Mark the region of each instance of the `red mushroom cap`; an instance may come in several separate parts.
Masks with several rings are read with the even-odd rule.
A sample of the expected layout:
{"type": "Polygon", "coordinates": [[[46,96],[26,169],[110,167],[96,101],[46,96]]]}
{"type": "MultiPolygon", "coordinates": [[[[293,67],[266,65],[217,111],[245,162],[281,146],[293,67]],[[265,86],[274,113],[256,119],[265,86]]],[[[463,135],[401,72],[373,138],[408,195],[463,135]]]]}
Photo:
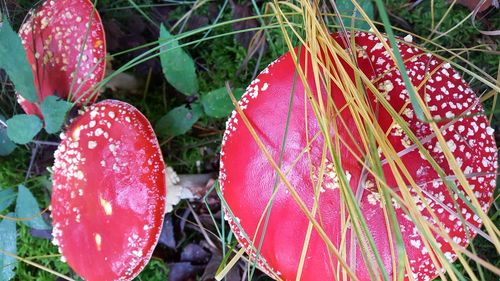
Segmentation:
{"type": "MultiPolygon", "coordinates": [[[[73,0],[55,1],[46,1],[35,10],[31,11],[31,15],[21,28],[19,32],[26,50],[28,60],[32,66],[35,85],[38,95],[39,103],[42,103],[45,97],[56,94],[64,99],[69,98],[72,102],[76,102],[81,105],[87,103],[93,103],[97,97],[97,93],[92,94],[92,88],[103,79],[105,72],[105,62],[106,51],[104,29],[99,15],[89,0],[73,0]]],[[[18,100],[26,113],[41,115],[38,104],[33,104],[18,95],[18,100]]]]}
{"type": "MultiPolygon", "coordinates": [[[[291,54],[287,53],[271,64],[252,82],[239,102],[241,108],[275,162],[279,162],[288,114],[290,118],[281,169],[310,211],[314,201],[314,186],[318,181],[318,173],[324,147],[324,140],[311,105],[307,100],[302,82],[294,73],[295,66],[291,54]],[[293,107],[289,111],[291,97],[293,107]],[[312,142],[307,150],[307,141],[312,142]]],[[[492,201],[497,165],[497,151],[491,128],[478,99],[468,85],[452,67],[433,56],[403,42],[397,43],[412,83],[417,86],[428,78],[418,93],[427,103],[432,116],[443,121],[437,123],[440,130],[483,210],[487,211],[492,201]]],[[[256,232],[257,226],[271,197],[277,173],[269,163],[251,135],[241,116],[234,111],[228,122],[221,151],[220,178],[222,193],[235,219],[226,211],[226,218],[241,244],[253,256],[249,239],[253,239],[254,249],[259,245],[263,226],[256,232]]],[[[464,248],[469,244],[466,233],[473,238],[481,225],[481,219],[455,194],[460,213],[469,225],[466,229],[457,216],[453,199],[435,170],[412,143],[400,127],[393,124],[393,118],[384,107],[379,106],[378,121],[412,177],[424,192],[427,202],[453,241],[464,248]]],[[[429,125],[418,120],[412,107],[400,73],[377,37],[369,33],[359,32],[355,37],[358,66],[380,91],[385,98],[400,115],[449,178],[456,183],[458,190],[465,190],[453,177],[454,173],[429,125]]],[[[264,270],[273,271],[285,280],[295,280],[309,221],[280,181],[272,207],[258,262],[264,270]]],[[[356,159],[366,153],[346,149],[355,147],[349,133],[357,140],[360,136],[350,110],[343,110],[340,114],[343,120],[335,119],[339,137],[347,143],[340,145],[342,167],[355,194],[358,186],[365,188],[359,204],[389,276],[393,275],[391,250],[388,237],[386,221],[373,176],[361,177],[363,167],[356,159]]],[[[344,235],[341,226],[341,196],[332,158],[328,156],[322,182],[317,219],[336,248],[346,247],[346,263],[350,264],[350,235],[344,235]]],[[[433,250],[426,248],[414,223],[393,200],[393,204],[403,237],[411,271],[404,274],[407,281],[410,273],[415,280],[431,280],[439,274],[428,253],[433,250]]],[[[304,263],[301,280],[339,280],[337,274],[342,271],[339,264],[317,232],[313,229],[304,263]]],[[[371,280],[358,242],[356,252],[356,267],[352,270],[359,280],[371,280]]],[[[446,258],[451,261],[457,258],[449,242],[443,237],[436,234],[436,240],[446,258]]],[[[347,104],[341,90],[332,82],[331,97],[337,108],[342,108],[347,104]]],[[[413,187],[408,187],[423,217],[437,227],[413,187]]],[[[382,154],[383,169],[387,184],[399,193],[398,185],[382,154]]],[[[302,47],[300,65],[305,73],[313,73],[310,54],[302,47]]],[[[373,109],[379,103],[372,92],[367,91],[373,109]]],[[[307,77],[308,85],[315,85],[314,77],[307,77]]],[[[347,73],[354,77],[353,70],[345,65],[347,73]]],[[[338,34],[333,39],[344,46],[338,34]]],[[[312,86],[313,96],[318,96],[317,90],[312,86]]],[[[323,101],[327,97],[323,88],[323,101]]],[[[360,141],[356,144],[363,147],[360,141]]]]}
{"type": "Polygon", "coordinates": [[[58,245],[63,258],[78,274],[87,280],[130,280],[140,272],[150,258],[159,237],[161,230],[165,206],[165,167],[157,139],[149,122],[137,109],[127,103],[111,100],[105,100],[88,108],[70,124],[55,154],[55,162],[53,168],[53,186],[52,203],[53,231],[54,243],[58,245]]]}

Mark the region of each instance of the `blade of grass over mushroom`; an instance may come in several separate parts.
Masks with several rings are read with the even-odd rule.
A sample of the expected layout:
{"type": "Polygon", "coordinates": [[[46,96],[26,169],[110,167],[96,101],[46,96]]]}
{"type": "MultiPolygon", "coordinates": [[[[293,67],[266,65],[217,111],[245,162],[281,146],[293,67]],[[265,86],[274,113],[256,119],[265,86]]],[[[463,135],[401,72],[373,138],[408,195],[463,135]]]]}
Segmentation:
{"type": "Polygon", "coordinates": [[[38,97],[34,85],[34,80],[30,65],[27,59],[25,50],[18,35],[13,31],[7,19],[3,18],[3,24],[0,28],[0,68],[3,68],[9,76],[19,94],[26,99],[32,102],[38,101],[38,97]]]}
{"type": "MultiPolygon", "coordinates": [[[[439,262],[445,266],[443,267],[448,267],[450,274],[453,274],[452,277],[453,280],[456,280],[456,278],[462,279],[461,276],[454,273],[457,270],[454,270],[450,263],[444,259],[442,252],[440,255],[439,253],[437,258],[442,262],[439,262]]],[[[416,222],[420,222],[416,225],[419,229],[423,229],[423,231],[425,234],[427,239],[432,239],[432,234],[429,229],[430,226],[425,227],[425,225],[429,223],[425,221],[420,220],[416,222]]],[[[408,204],[409,204],[413,211],[412,216],[417,217],[419,216],[417,211],[415,211],[419,209],[416,206],[411,204],[412,198],[409,194],[403,192],[404,202],[408,201],[407,205],[408,204]]],[[[401,167],[402,170],[404,166],[400,161],[396,161],[397,166],[395,166],[391,169],[399,169],[398,166],[402,166],[401,167]]],[[[396,119],[399,120],[397,123],[401,122],[401,118],[397,119],[396,117],[399,113],[395,112],[391,112],[391,116],[396,119]]],[[[451,186],[450,188],[454,190],[456,195],[457,193],[460,198],[461,193],[456,188],[456,187],[451,186]]],[[[382,143],[383,141],[384,137],[384,134],[380,134],[379,138],[382,143]]],[[[432,247],[437,247],[435,242],[431,241],[428,243],[432,244],[432,247]]],[[[378,89],[374,89],[372,85],[370,85],[370,90],[374,91],[375,93],[378,89]]],[[[378,99],[382,99],[383,101],[383,97],[380,97],[380,93],[376,94],[378,99]]],[[[399,182],[403,182],[401,176],[398,176],[398,178],[399,182]]],[[[407,174],[405,174],[404,177],[412,177],[407,174]]],[[[470,275],[470,269],[466,268],[467,271],[470,275]]],[[[440,176],[445,177],[448,175],[441,174],[440,176]]],[[[419,195],[420,198],[424,198],[420,193],[419,195]]],[[[444,230],[440,228],[439,232],[440,231],[444,232],[444,230]]],[[[418,149],[420,150],[424,150],[426,149],[420,148],[418,149]]],[[[429,208],[425,203],[425,208],[429,208]]],[[[414,141],[419,142],[418,138],[414,141]]],[[[416,183],[412,183],[413,185],[417,185],[416,183]]],[[[383,106],[386,108],[387,104],[383,106]]],[[[447,183],[451,185],[454,183],[447,183]]],[[[368,80],[366,83],[370,83],[368,80]]],[[[449,240],[449,237],[445,238],[449,240]]],[[[399,267],[401,268],[401,267],[402,262],[399,267]]],[[[393,151],[392,153],[395,155],[393,151]]],[[[418,191],[418,187],[416,187],[417,189],[418,191]]],[[[466,202],[468,201],[463,200],[466,202]]],[[[435,165],[435,163],[432,164],[435,165]]]]}
{"type": "MultiPolygon", "coordinates": [[[[346,205],[352,214],[356,213],[359,216],[361,216],[361,220],[354,220],[354,226],[357,234],[357,238],[361,239],[361,233],[364,232],[362,237],[368,237],[368,244],[363,247],[370,247],[373,251],[377,263],[382,272],[384,279],[388,280],[388,276],[382,263],[381,259],[366,225],[366,223],[363,219],[359,207],[356,203],[352,203],[353,202],[352,192],[346,183],[348,182],[345,177],[345,171],[340,169],[339,173],[343,176],[343,184],[341,184],[341,191],[345,199],[351,196],[351,204],[346,205]],[[361,225],[357,223],[361,221],[361,225]]],[[[311,93],[310,87],[306,81],[305,74],[301,71],[299,66],[295,66],[299,69],[299,73],[304,84],[306,92],[309,97],[315,115],[320,125],[322,134],[325,136],[325,141],[329,147],[330,153],[334,161],[335,167],[341,167],[341,161],[338,156],[334,151],[328,129],[329,125],[329,121],[320,116],[325,116],[325,110],[323,106],[323,102],[321,100],[321,95],[316,96],[311,93]],[[318,101],[315,100],[319,97],[318,101]]],[[[369,265],[368,268],[373,276],[373,266],[370,258],[366,261],[369,265]]],[[[309,4],[310,3],[304,3],[305,7],[310,9],[309,13],[314,14],[315,12],[309,4]]],[[[289,40],[287,42],[289,49],[293,48],[289,40]]],[[[317,77],[318,70],[313,74],[317,77]]],[[[308,49],[308,52],[314,53],[314,51],[308,49]]],[[[280,8],[276,8],[278,14],[280,8]]],[[[328,35],[323,35],[326,39],[328,35]]],[[[282,18],[278,17],[279,22],[282,18]]],[[[287,20],[284,16],[283,20],[287,20]]],[[[292,51],[292,56],[295,56],[292,51]]],[[[348,203],[350,201],[346,199],[348,203]]],[[[364,242],[362,239],[360,242],[364,242]]]]}
{"type": "MultiPolygon", "coordinates": [[[[297,70],[294,70],[293,80],[289,102],[287,116],[284,126],[284,132],[279,155],[278,166],[280,170],[281,168],[284,154],[286,150],[286,147],[291,114],[293,106],[293,102],[295,95],[296,86],[297,80],[297,70]]],[[[252,280],[260,254],[261,249],[264,241],[264,236],[266,233],[274,201],[274,196],[271,196],[265,210],[265,217],[264,222],[260,236],[258,240],[259,244],[257,248],[256,257],[254,261],[251,269],[248,275],[248,279],[252,280]]],[[[256,229],[255,234],[251,241],[255,241],[258,234],[259,236],[260,227],[264,214],[263,212],[256,229]]],[[[279,178],[277,174],[275,174],[275,180],[273,186],[273,195],[275,195],[278,187],[279,182],[279,178]]],[[[297,57],[297,64],[300,59],[300,53],[301,49],[299,46],[299,51],[297,57]]],[[[231,95],[235,100],[236,98],[231,91],[231,95]]],[[[303,261],[298,264],[300,268],[303,261]]],[[[230,91],[229,87],[227,91],[230,91]]],[[[314,217],[314,211],[313,214],[314,217]]]]}
{"type": "Polygon", "coordinates": [[[329,238],[325,231],[311,214],[308,210],[305,204],[301,198],[297,193],[295,189],[290,183],[286,177],[278,167],[278,166],[272,157],[267,150],[265,146],[260,138],[252,126],[250,122],[236,100],[235,100],[233,96],[231,98],[235,107],[237,112],[242,119],[245,125],[248,129],[252,137],[264,155],[268,162],[272,167],[278,174],[280,179],[283,183],[293,199],[297,204],[300,209],[312,223],[315,229],[318,233],[321,238],[325,243],[328,249],[338,258],[341,265],[347,274],[356,281],[355,275],[349,267],[346,262],[340,259],[340,254],[329,238]]]}
{"type": "MultiPolygon", "coordinates": [[[[405,131],[407,130],[406,125],[402,124],[402,128],[403,126],[405,131]]],[[[440,169],[440,168],[435,166],[434,167],[439,173],[440,169]]],[[[409,134],[413,140],[414,136],[411,133],[411,131],[409,134]]],[[[417,139],[415,143],[420,145],[420,143],[417,139]]],[[[424,154],[428,152],[424,149],[425,150],[420,150],[424,152],[424,154]]],[[[432,161],[432,164],[435,165],[434,161],[432,161]]],[[[391,113],[391,115],[395,114],[396,113],[391,113]]],[[[444,177],[442,176],[444,175],[440,174],[441,177],[444,177]]],[[[419,196],[421,196],[420,193],[419,196]]],[[[459,192],[458,194],[460,194],[459,192]]],[[[465,202],[467,202],[466,200],[465,202]]],[[[418,189],[417,190],[418,192],[418,189]]]]}
{"type": "MultiPolygon", "coordinates": [[[[86,28],[84,38],[80,48],[80,52],[77,59],[76,69],[69,89],[68,97],[68,101],[72,100],[76,96],[78,100],[84,96],[77,96],[77,92],[78,93],[83,84],[78,83],[78,75],[81,68],[82,63],[86,60],[85,50],[89,48],[88,41],[90,37],[91,31],[93,25],[100,25],[100,17],[95,8],[95,6],[98,0],[93,1],[89,2],[94,4],[91,5],[92,10],[89,17],[88,21],[85,26],[86,28]],[[73,91],[75,83],[80,84],[77,90],[73,91]],[[97,22],[93,22],[94,17],[97,17],[97,22]]],[[[87,73],[86,77],[90,77],[91,73],[87,73]]],[[[92,94],[90,98],[94,98],[94,94],[92,94]]],[[[93,68],[97,67],[97,63],[93,68]]],[[[95,46],[90,46],[91,49],[95,46]]],[[[101,42],[102,45],[106,43],[101,42]]],[[[106,52],[105,49],[104,47],[104,52],[106,52]]],[[[104,76],[104,71],[102,75],[104,76]]],[[[87,102],[88,100],[84,101],[87,102]]],[[[97,62],[100,63],[100,61],[97,62]]]]}
{"type": "MultiPolygon", "coordinates": [[[[459,195],[461,194],[459,193],[458,193],[459,195]]],[[[466,200],[466,202],[467,202],[467,201],[466,200]]]]}
{"type": "MultiPolygon", "coordinates": [[[[328,123],[327,119],[326,119],[320,116],[326,116],[326,114],[324,112],[324,108],[320,108],[318,113],[318,109],[316,103],[315,105],[313,101],[313,107],[316,110],[315,113],[317,117],[317,120],[325,120],[322,122],[326,121],[328,123]],[[319,117],[318,115],[319,113],[320,115],[319,117]]],[[[318,73],[318,69],[316,67],[315,69],[315,76],[319,76],[316,73],[318,73]]],[[[331,138],[327,133],[325,136],[327,139],[328,140],[331,138]]],[[[319,62],[313,59],[314,65],[319,62]]],[[[310,51],[311,53],[315,53],[314,50],[307,50],[310,51]]],[[[342,171],[338,171],[338,173],[344,173],[343,169],[342,171]]],[[[322,123],[322,127],[325,128],[324,123],[322,123]]],[[[325,133],[324,128],[322,132],[324,135],[325,133]]],[[[310,14],[314,14],[314,10],[313,12],[312,10],[310,14]]],[[[310,93],[310,89],[308,87],[307,89],[310,93]]],[[[323,103],[319,102],[317,102],[321,105],[323,103]]],[[[335,153],[333,157],[337,157],[335,155],[335,153]]],[[[319,88],[318,84],[316,87],[319,88]]],[[[312,42],[315,42],[313,39],[312,42]]],[[[291,46],[291,44],[288,45],[291,46]]],[[[320,60],[319,63],[321,62],[320,60]]],[[[314,102],[314,99],[312,99],[313,100],[314,102]]],[[[327,34],[326,36],[328,36],[327,34]]],[[[317,81],[316,83],[318,83],[317,81]]],[[[319,97],[321,97],[320,95],[319,97]]],[[[285,19],[286,21],[286,18],[285,19]]],[[[320,173],[321,175],[321,172],[320,173]]],[[[313,207],[314,209],[314,206],[313,207]]]]}
{"type": "Polygon", "coordinates": [[[388,38],[391,44],[392,48],[392,52],[395,59],[400,72],[407,90],[409,94],[411,103],[418,119],[425,122],[421,104],[418,100],[413,86],[407,73],[406,68],[404,64],[396,42],[392,28],[384,5],[382,0],[375,0],[379,14],[383,22],[384,28],[388,38]]]}
{"type": "MultiPolygon", "coordinates": [[[[463,200],[466,202],[468,201],[463,200]]],[[[459,195],[461,194],[459,193],[458,193],[459,195]]]]}
{"type": "MultiPolygon", "coordinates": [[[[288,43],[289,46],[292,44],[288,43]]],[[[305,247],[305,246],[304,245],[304,247],[305,247]]]]}
{"type": "MultiPolygon", "coordinates": [[[[237,220],[227,202],[222,194],[222,192],[219,184],[218,184],[214,186],[216,192],[221,201],[221,205],[224,210],[226,211],[228,216],[231,217],[244,238],[248,240],[251,238],[245,233],[245,231],[237,220]]],[[[277,273],[273,271],[272,272],[270,268],[266,268],[269,270],[272,275],[271,277],[276,279],[277,280],[281,280],[281,279],[277,273]]],[[[255,253],[256,249],[251,243],[250,245],[251,249],[255,253]]],[[[250,263],[251,258],[249,257],[248,259],[250,263]]],[[[227,253],[228,256],[231,253],[227,253]]]]}
{"type": "MultiPolygon", "coordinates": [[[[452,183],[454,182],[448,182],[448,184],[452,185],[452,187],[455,192],[455,194],[461,194],[457,189],[456,191],[456,186],[452,183]]],[[[437,173],[442,173],[442,171],[440,171],[440,167],[436,166],[434,166],[434,169],[439,172],[437,173]]],[[[419,195],[420,198],[425,198],[419,193],[420,191],[417,184],[417,188],[416,190],[419,195]]],[[[419,145],[421,145],[419,141],[417,140],[415,143],[419,145]]],[[[446,236],[446,231],[445,233],[443,229],[443,234],[440,234],[446,236]]],[[[422,150],[424,154],[428,152],[424,149],[425,150],[422,150]]],[[[467,199],[463,198],[464,202],[468,202],[467,199]]],[[[433,161],[430,162],[434,165],[435,165],[435,162],[433,161]]],[[[445,177],[441,174],[439,175],[443,178],[445,177]]],[[[412,199],[409,200],[411,201],[406,201],[411,203],[412,201],[412,199]]],[[[423,241],[428,241],[429,238],[425,238],[427,239],[423,241]]],[[[445,260],[446,264],[448,264],[450,263],[445,260]]],[[[392,158],[395,159],[397,159],[397,155],[396,158],[392,158]]],[[[428,208],[428,206],[425,207],[428,208]]],[[[429,236],[432,237],[432,235],[429,236]]],[[[405,126],[404,124],[403,126],[405,126]]],[[[413,135],[412,137],[414,137],[413,135]]],[[[449,241],[451,241],[450,239],[449,241]]],[[[433,247],[435,247],[434,245],[433,247]]]]}
{"type": "MultiPolygon", "coordinates": [[[[386,218],[388,213],[389,221],[388,225],[391,229],[396,239],[397,258],[394,255],[393,251],[392,238],[390,245],[392,257],[393,265],[394,267],[394,261],[398,261],[395,278],[400,281],[404,279],[404,274],[406,257],[406,253],[403,238],[396,215],[395,210],[393,204],[387,204],[387,209],[383,211],[386,218]]],[[[380,158],[376,157],[370,157],[372,161],[374,169],[377,175],[385,182],[385,178],[381,163],[380,158]]],[[[374,138],[377,132],[371,132],[374,134],[368,134],[371,143],[370,148],[371,148],[370,155],[376,155],[378,154],[376,142],[374,138]]],[[[378,181],[377,184],[382,192],[385,202],[391,202],[391,198],[386,188],[380,188],[378,181]]],[[[380,135],[376,136],[380,138],[380,135]]]]}

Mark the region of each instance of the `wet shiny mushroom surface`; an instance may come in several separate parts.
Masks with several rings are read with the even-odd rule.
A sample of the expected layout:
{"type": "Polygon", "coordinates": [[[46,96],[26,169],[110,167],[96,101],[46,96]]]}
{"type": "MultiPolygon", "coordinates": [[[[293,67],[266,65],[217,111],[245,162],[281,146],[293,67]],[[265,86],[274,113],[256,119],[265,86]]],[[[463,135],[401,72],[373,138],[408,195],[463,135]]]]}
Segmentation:
{"type": "Polygon", "coordinates": [[[55,154],[53,170],[52,218],[54,227],[53,231],[54,243],[58,245],[63,259],[81,276],[87,280],[130,280],[138,274],[150,259],[161,230],[165,205],[165,167],[156,137],[147,119],[134,107],[126,103],[113,100],[106,100],[86,108],[74,119],[61,137],[62,141],[55,154]]]}
{"type": "MultiPolygon", "coordinates": [[[[103,79],[105,73],[106,57],[106,49],[104,29],[99,15],[97,11],[89,0],[65,0],[63,1],[46,1],[30,12],[29,16],[26,21],[21,27],[19,33],[27,53],[28,61],[32,66],[35,85],[40,103],[48,96],[55,95],[81,105],[94,102],[99,94],[93,91],[96,84],[103,79]]],[[[30,102],[18,96],[19,102],[27,114],[36,114],[41,116],[38,105],[30,102]]]]}
{"type": "MultiPolygon", "coordinates": [[[[449,64],[413,46],[411,36],[400,39],[398,45],[411,81],[426,104],[442,135],[453,160],[448,159],[430,124],[417,119],[399,71],[381,41],[373,34],[360,32],[355,35],[355,56],[360,69],[379,91],[379,99],[367,88],[366,96],[371,107],[377,110],[376,122],[403,164],[409,176],[420,188],[423,199],[408,181],[404,183],[419,213],[411,215],[422,217],[437,230],[440,222],[449,237],[444,237],[434,232],[437,245],[449,261],[457,259],[450,243],[466,247],[481,228],[481,219],[464,200],[477,200],[483,211],[487,211],[491,205],[497,169],[497,151],[491,128],[478,98],[459,74],[449,64]],[[380,102],[391,105],[428,153],[422,153],[380,102]],[[475,198],[469,197],[455,175],[450,161],[454,161],[463,173],[475,198]],[[462,197],[447,186],[431,164],[430,157],[442,170],[446,180],[455,184],[462,197]]],[[[320,188],[316,218],[335,247],[345,253],[345,259],[359,280],[371,280],[359,243],[351,243],[352,232],[341,226],[346,224],[346,208],[342,207],[338,171],[331,156],[324,157],[325,140],[300,78],[294,74],[295,65],[291,54],[287,53],[268,66],[249,86],[238,103],[275,163],[281,163],[281,169],[309,210],[313,209],[316,187],[320,188]]],[[[272,195],[277,175],[260,149],[240,115],[235,111],[228,121],[221,151],[221,188],[230,212],[226,208],[226,218],[240,242],[252,256],[260,242],[266,208],[272,195]]],[[[331,83],[329,98],[324,87],[321,93],[313,86],[313,96],[324,101],[331,99],[331,110],[338,109],[332,118],[332,141],[343,139],[337,146],[346,180],[359,202],[359,206],[389,276],[394,275],[391,247],[394,240],[384,214],[386,210],[374,178],[359,161],[367,155],[356,120],[359,116],[350,111],[348,103],[352,103],[336,84],[331,83]]],[[[285,280],[295,280],[309,221],[280,180],[276,190],[258,261],[263,269],[271,270],[285,280]]],[[[405,207],[393,198],[393,204],[404,241],[408,263],[405,279],[431,280],[439,274],[430,255],[434,250],[424,243],[419,230],[405,207]]],[[[341,268],[336,257],[330,252],[316,230],[312,231],[304,261],[301,280],[332,280],[341,268]]],[[[400,197],[399,185],[388,162],[392,160],[379,150],[386,184],[400,197]]],[[[310,54],[302,47],[299,63],[305,73],[313,74],[310,54]]],[[[342,38],[336,33],[332,38],[345,49],[342,38]]],[[[352,68],[341,62],[350,77],[354,77],[352,68]]],[[[315,85],[314,75],[308,75],[307,80],[308,85],[315,85]]]]}

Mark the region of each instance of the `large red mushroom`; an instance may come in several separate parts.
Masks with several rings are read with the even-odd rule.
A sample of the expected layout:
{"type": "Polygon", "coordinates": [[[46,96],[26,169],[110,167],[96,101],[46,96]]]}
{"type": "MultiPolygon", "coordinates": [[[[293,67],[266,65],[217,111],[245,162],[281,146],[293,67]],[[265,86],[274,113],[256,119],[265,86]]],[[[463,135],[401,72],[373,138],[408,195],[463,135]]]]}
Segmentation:
{"type": "MultiPolygon", "coordinates": [[[[374,177],[363,164],[366,152],[357,125],[362,117],[350,109],[345,93],[330,80],[328,91],[323,87],[319,93],[311,63],[311,54],[302,46],[298,63],[313,94],[306,97],[305,86],[296,70],[292,55],[287,53],[272,63],[252,82],[239,102],[244,117],[235,110],[228,121],[221,150],[220,181],[223,197],[227,203],[226,216],[233,231],[241,244],[252,257],[257,256],[256,249],[262,244],[257,260],[261,268],[276,277],[286,280],[296,280],[309,221],[280,179],[244,122],[246,117],[265,148],[276,163],[281,163],[281,170],[309,211],[313,210],[316,183],[321,180],[316,219],[335,248],[344,254],[344,260],[358,280],[372,280],[358,243],[351,243],[351,229],[345,230],[346,211],[339,186],[339,176],[331,155],[325,152],[325,137],[313,112],[311,98],[331,112],[332,141],[341,140],[337,153],[341,160],[341,168],[351,189],[360,198],[358,203],[389,277],[395,276],[390,238],[394,244],[395,237],[386,221],[382,199],[374,177]],[[266,206],[270,201],[276,180],[278,184],[264,236],[262,233],[266,216],[266,206]],[[326,105],[329,99],[333,105],[328,109],[326,105]]],[[[357,66],[379,91],[379,98],[366,87],[365,94],[377,119],[367,121],[376,123],[382,130],[411,177],[421,190],[424,198],[418,196],[415,187],[398,185],[385,152],[380,150],[380,158],[386,185],[401,198],[400,188],[407,188],[414,200],[420,216],[431,226],[439,249],[450,262],[457,258],[451,243],[465,248],[481,228],[481,219],[463,199],[472,200],[458,180],[430,124],[417,118],[398,68],[378,37],[371,33],[357,32],[346,53],[353,50],[357,66]],[[443,171],[446,179],[456,185],[462,196],[446,186],[428,157],[420,150],[384,106],[381,99],[387,101],[443,171]],[[438,234],[439,227],[428,208],[442,225],[449,236],[438,234]]],[[[410,79],[425,103],[458,167],[463,173],[484,213],[489,209],[495,186],[497,163],[497,152],[492,129],[475,94],[459,74],[451,65],[411,45],[411,35],[397,43],[410,79]]],[[[437,251],[426,246],[412,217],[405,213],[408,208],[393,198],[392,202],[403,238],[408,262],[404,279],[430,280],[436,277],[442,269],[432,261],[430,254],[437,251]]],[[[300,280],[343,280],[345,271],[314,228],[304,258],[300,280]]],[[[349,56],[345,56],[340,65],[329,66],[331,70],[343,67],[354,82],[354,70],[345,62],[349,56]]],[[[335,34],[332,39],[343,48],[350,39],[335,34]]],[[[381,278],[380,267],[375,276],[381,278]]]]}
{"type": "Polygon", "coordinates": [[[47,96],[55,95],[81,105],[94,102],[98,96],[94,89],[95,85],[102,80],[105,74],[106,54],[105,36],[103,26],[99,15],[90,0],[49,0],[44,2],[37,8],[31,11],[27,20],[21,27],[19,32],[26,51],[28,60],[32,67],[35,85],[38,96],[38,103],[31,103],[18,95],[19,103],[27,114],[36,114],[42,118],[39,106],[47,96]]]}
{"type": "Polygon", "coordinates": [[[149,122],[137,109],[126,103],[113,100],[106,100],[87,108],[73,120],[62,136],[62,141],[55,154],[55,162],[53,168],[53,192],[52,196],[53,242],[58,245],[63,259],[82,277],[87,280],[129,280],[136,276],[149,261],[161,231],[165,207],[165,167],[157,139],[149,122]]]}

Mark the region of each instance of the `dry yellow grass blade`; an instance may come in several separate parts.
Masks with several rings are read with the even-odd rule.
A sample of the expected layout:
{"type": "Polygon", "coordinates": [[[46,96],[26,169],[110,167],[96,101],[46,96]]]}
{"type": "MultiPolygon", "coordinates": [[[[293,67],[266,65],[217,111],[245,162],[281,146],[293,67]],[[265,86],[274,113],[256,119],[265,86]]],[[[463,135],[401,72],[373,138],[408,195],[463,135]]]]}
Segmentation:
{"type": "MultiPolygon", "coordinates": [[[[76,281],[70,277],[60,273],[47,267],[35,262],[31,261],[30,259],[21,257],[9,252],[5,251],[2,249],[0,249],[0,253],[4,255],[12,257],[20,261],[50,273],[61,278],[65,280],[72,281],[76,281]]],[[[59,256],[61,255],[57,255],[55,256],[59,256]]]]}
{"type": "MultiPolygon", "coordinates": [[[[319,7],[319,1],[304,1],[275,1],[268,6],[282,33],[283,39],[295,64],[296,73],[304,87],[304,99],[308,101],[312,110],[303,112],[305,117],[314,116],[324,142],[320,165],[316,170],[309,169],[311,179],[317,176],[319,180],[314,185],[314,198],[312,206],[307,207],[287,178],[294,165],[302,158],[308,159],[307,163],[312,163],[309,149],[317,135],[310,140],[306,123],[307,144],[286,171],[282,171],[278,164],[272,158],[250,122],[234,98],[232,100],[237,112],[265,157],[289,193],[310,222],[304,230],[305,236],[302,247],[296,280],[300,280],[312,232],[316,231],[339,264],[331,266],[337,269],[336,277],[339,281],[354,277],[357,262],[353,257],[355,248],[360,246],[366,266],[375,279],[389,279],[377,259],[378,252],[372,241],[362,213],[359,209],[359,200],[364,188],[352,191],[341,164],[340,147],[346,148],[363,168],[363,176],[373,176],[378,193],[382,194],[383,216],[390,247],[392,280],[402,280],[405,272],[412,280],[409,260],[405,257],[401,235],[398,231],[399,223],[394,214],[394,204],[399,204],[414,223],[425,246],[435,267],[446,271],[439,270],[440,277],[445,280],[461,280],[464,276],[454,270],[454,266],[439,248],[436,236],[443,237],[458,255],[458,261],[472,280],[479,280],[470,266],[466,257],[495,273],[500,273],[494,266],[454,242],[429,203],[429,195],[414,178],[401,158],[407,152],[395,150],[389,139],[389,131],[382,129],[377,119],[377,110],[371,107],[366,91],[370,91],[376,97],[379,106],[388,112],[393,119],[393,125],[399,125],[412,143],[408,151],[419,151],[430,163],[444,184],[449,185],[447,190],[452,198],[457,189],[454,182],[458,182],[467,197],[472,199],[467,204],[476,210],[487,232],[481,233],[500,251],[498,230],[487,216],[476,199],[464,173],[446,143],[442,130],[448,128],[438,126],[423,98],[416,94],[416,99],[433,131],[427,139],[418,139],[401,116],[410,103],[396,111],[376,87],[377,79],[371,81],[356,65],[353,33],[344,33],[344,41],[350,48],[344,49],[331,38],[325,23],[320,19],[326,15],[319,7]],[[343,200],[339,210],[342,218],[342,240],[335,246],[324,231],[320,202],[322,178],[326,171],[326,159],[334,159],[335,170],[339,177],[339,189],[343,200]],[[452,170],[452,175],[446,174],[423,145],[431,139],[437,139],[452,170]],[[339,137],[339,131],[348,128],[341,112],[349,112],[360,140],[351,144],[354,134],[348,131],[347,138],[339,137]],[[306,65],[311,65],[311,71],[300,66],[299,57],[291,41],[299,42],[307,54],[306,65]],[[334,102],[330,90],[333,85],[339,89],[347,104],[339,109],[334,102]],[[390,168],[397,186],[388,186],[381,166],[390,168]],[[294,11],[303,21],[299,26],[288,18],[284,9],[294,11]],[[430,219],[422,217],[422,208],[429,213],[430,219]],[[379,152],[385,156],[384,162],[379,159],[379,152]],[[423,202],[421,208],[416,204],[415,199],[423,202]],[[449,177],[453,177],[453,184],[449,183],[449,177]],[[354,72],[354,79],[350,75],[350,71],[354,72]],[[411,188],[416,195],[409,192],[411,188]]],[[[357,1],[351,1],[360,12],[362,18],[366,20],[392,59],[396,62],[396,56],[373,21],[364,13],[357,1]]],[[[413,91],[419,92],[438,67],[433,71],[418,85],[412,85],[413,91]]],[[[470,227],[458,210],[448,209],[450,215],[457,215],[464,227],[470,227]]],[[[452,55],[451,60],[455,58],[462,59],[461,54],[467,50],[443,50],[452,55]]],[[[496,90],[500,88],[488,76],[480,81],[496,90]]],[[[257,229],[261,229],[261,223],[272,204],[268,204],[261,216],[257,229]]],[[[435,26],[433,17],[432,27],[436,29],[441,25],[441,21],[435,26]]],[[[278,191],[274,190],[271,201],[278,191]]],[[[465,69],[465,73],[473,73],[465,69]]]]}
{"type": "Polygon", "coordinates": [[[215,276],[215,279],[218,281],[222,280],[233,267],[239,260],[243,255],[245,252],[245,248],[241,248],[236,254],[229,262],[224,269],[215,276]]]}

